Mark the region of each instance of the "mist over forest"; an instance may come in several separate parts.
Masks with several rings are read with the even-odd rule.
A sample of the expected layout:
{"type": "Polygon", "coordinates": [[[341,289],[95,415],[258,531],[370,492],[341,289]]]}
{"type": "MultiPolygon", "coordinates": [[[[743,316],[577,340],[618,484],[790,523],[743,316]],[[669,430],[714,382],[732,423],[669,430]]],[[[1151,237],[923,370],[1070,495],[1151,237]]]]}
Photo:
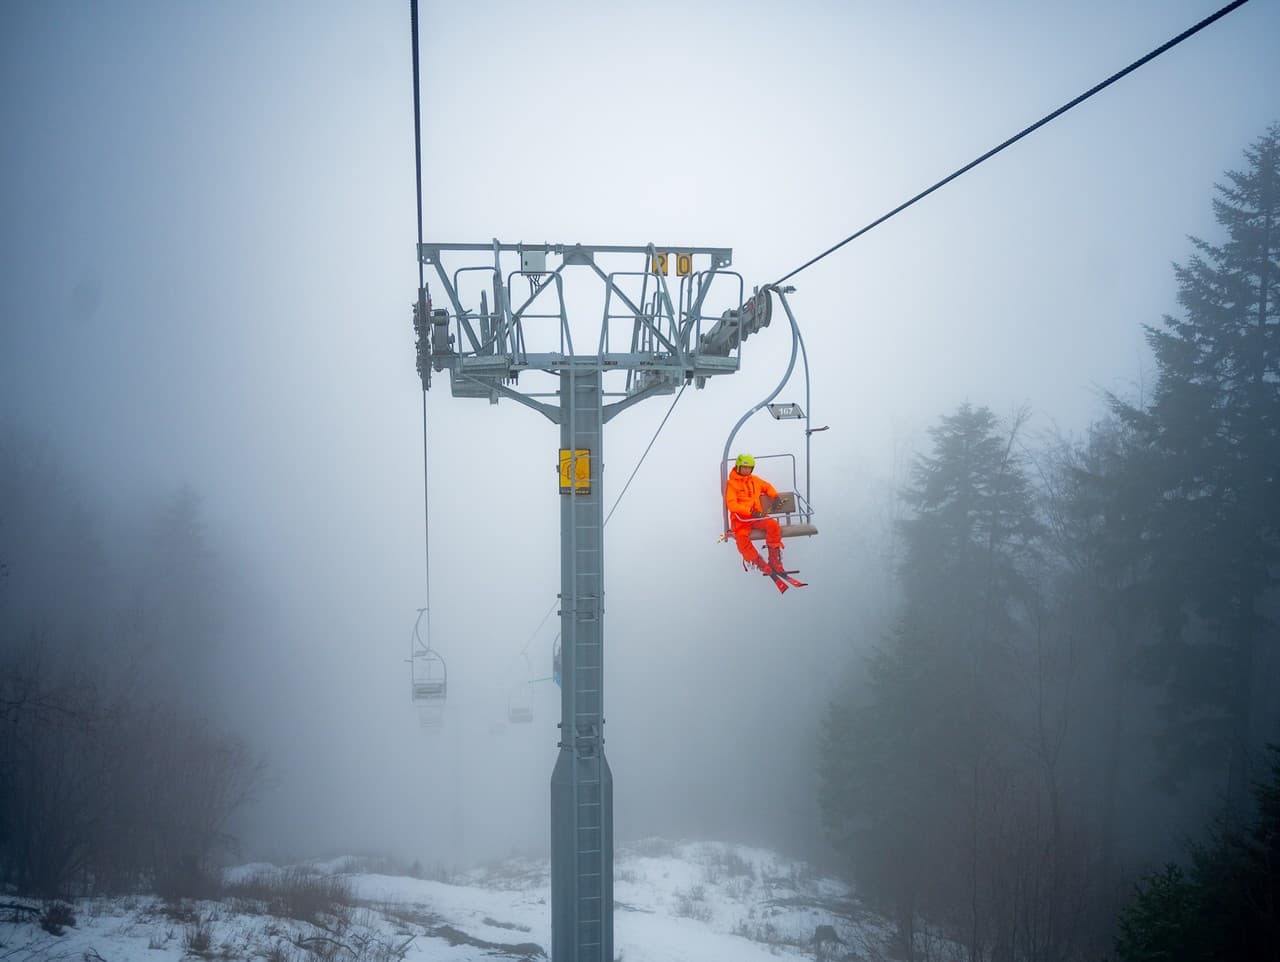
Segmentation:
{"type": "MultiPolygon", "coordinates": [[[[1252,3],[1178,53],[1177,67],[1117,91],[801,276],[793,299],[813,357],[814,497],[820,534],[785,549],[810,585],[780,597],[721,544],[716,467],[728,427],[780,377],[786,353],[776,326],[744,346],[742,372],[688,395],[646,455],[668,405],[638,405],[609,425],[605,507],[644,459],[607,529],[606,712],[617,838],[713,839],[771,847],[837,872],[894,922],[904,959],[939,932],[979,960],[1142,958],[1160,915],[1176,903],[1201,936],[1259,892],[1274,893],[1280,718],[1280,87],[1276,10],[1252,3]]],[[[414,231],[411,105],[403,7],[355,11],[304,8],[72,10],[17,4],[0,13],[0,106],[15,136],[3,147],[6,283],[0,291],[0,879],[13,891],[51,897],[139,891],[200,892],[223,865],[360,853],[443,874],[514,854],[546,857],[560,693],[551,679],[560,573],[555,430],[516,405],[428,394],[425,531],[422,397],[413,362],[414,231]],[[432,632],[449,658],[450,705],[439,729],[420,728],[407,665],[429,545],[432,632]],[[534,724],[509,724],[511,699],[529,699],[534,724]]],[[[971,24],[937,8],[880,18],[801,2],[789,38],[766,46],[767,5],[746,3],[735,18],[695,17],[676,41],[636,13],[576,10],[564,36],[512,4],[495,36],[474,11],[424,5],[425,177],[429,239],[728,243],[747,281],[762,284],[1205,12],[1182,2],[1140,5],[1092,33],[1107,4],[971,24]],[[688,154],[658,183],[651,159],[614,156],[596,117],[641,115],[653,105],[606,52],[625,34],[666,40],[656,64],[707,90],[747,55],[777,75],[745,78],[698,121],[666,102],[650,116],[688,154]],[[578,90],[555,140],[511,78],[535,62],[548,89],[578,90]],[[485,115],[505,103],[503,138],[537,159],[500,160],[485,115]],[[486,42],[513,67],[478,72],[465,53],[486,42]],[[787,108],[791,134],[752,126],[787,108]],[[871,98],[884,71],[908,84],[871,98]]],[[[1219,938],[1244,953],[1280,952],[1274,907],[1219,938]]],[[[804,447],[794,424],[752,422],[738,442],[758,454],[804,447]]]]}

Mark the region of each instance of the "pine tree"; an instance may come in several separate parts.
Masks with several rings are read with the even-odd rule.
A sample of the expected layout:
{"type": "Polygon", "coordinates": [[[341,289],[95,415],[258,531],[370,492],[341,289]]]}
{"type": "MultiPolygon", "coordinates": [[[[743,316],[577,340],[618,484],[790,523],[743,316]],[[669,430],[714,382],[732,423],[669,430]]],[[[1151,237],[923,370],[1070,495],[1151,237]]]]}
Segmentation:
{"type": "Polygon", "coordinates": [[[1010,782],[1009,725],[1000,715],[998,689],[1007,680],[1011,640],[1018,630],[1018,610],[1032,589],[1026,573],[1041,534],[1032,491],[1014,447],[1021,416],[1006,436],[991,411],[966,404],[932,430],[933,453],[918,459],[905,499],[915,515],[900,525],[905,557],[900,571],[904,600],[895,628],[869,661],[866,692],[831,706],[824,721],[821,770],[824,823],[834,846],[848,857],[863,891],[896,913],[902,950],[911,955],[916,913],[946,922],[969,942],[975,958],[985,934],[972,908],[993,840],[1010,782]]]}
{"type": "Polygon", "coordinates": [[[1192,847],[1189,873],[1171,865],[1140,882],[1130,903],[1121,911],[1116,949],[1120,962],[1154,962],[1171,959],[1199,962],[1222,960],[1272,960],[1280,958],[1280,746],[1271,745],[1270,778],[1255,787],[1256,813],[1247,829],[1237,828],[1231,819],[1218,819],[1207,844],[1192,847]]]}
{"type": "Polygon", "coordinates": [[[1152,873],[1138,883],[1132,901],[1121,911],[1116,949],[1121,962],[1166,962],[1176,959],[1186,962],[1209,962],[1212,958],[1204,944],[1201,931],[1197,888],[1176,865],[1169,864],[1160,873],[1152,873]]]}
{"type": "MultiPolygon", "coordinates": [[[[1072,637],[1079,680],[1075,686],[1076,734],[1086,745],[1084,782],[1095,787],[1100,889],[1112,892],[1125,830],[1125,807],[1119,804],[1123,791],[1147,776],[1133,769],[1131,747],[1142,719],[1136,718],[1137,658],[1152,634],[1155,605],[1150,542],[1146,537],[1152,508],[1145,464],[1152,454],[1142,434],[1118,419],[1111,418],[1092,424],[1085,444],[1061,446],[1053,469],[1048,512],[1052,522],[1054,549],[1065,566],[1059,579],[1055,617],[1072,637]]],[[[1139,755],[1149,755],[1149,744],[1140,742],[1139,755]]]]}
{"type": "Polygon", "coordinates": [[[1258,653],[1269,626],[1259,609],[1265,595],[1275,584],[1280,552],[1280,265],[1280,125],[1275,125],[1245,153],[1249,168],[1228,173],[1212,205],[1227,238],[1220,246],[1192,237],[1195,252],[1188,264],[1176,268],[1182,317],[1165,316],[1163,328],[1147,328],[1158,369],[1158,381],[1149,407],[1116,406],[1121,415],[1144,436],[1154,456],[1146,466],[1152,491],[1148,540],[1166,628],[1162,665],[1176,719],[1168,730],[1172,774],[1229,758],[1228,795],[1238,811],[1248,798],[1247,752],[1255,742],[1253,711],[1261,692],[1254,685],[1258,653]]]}

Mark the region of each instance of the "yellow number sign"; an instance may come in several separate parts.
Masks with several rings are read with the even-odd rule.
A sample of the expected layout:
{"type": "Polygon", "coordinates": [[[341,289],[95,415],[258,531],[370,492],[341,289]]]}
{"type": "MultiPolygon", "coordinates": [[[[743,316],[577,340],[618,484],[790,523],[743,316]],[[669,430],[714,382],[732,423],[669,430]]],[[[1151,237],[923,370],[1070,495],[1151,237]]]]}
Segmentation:
{"type": "Polygon", "coordinates": [[[692,254],[688,253],[677,253],[676,258],[676,272],[678,276],[689,276],[693,273],[692,266],[692,254]]]}
{"type": "Polygon", "coordinates": [[[569,494],[572,490],[580,494],[590,493],[590,484],[589,449],[579,449],[574,452],[572,478],[570,474],[571,455],[569,449],[559,449],[559,469],[560,485],[559,489],[561,494],[569,494]]]}
{"type": "Polygon", "coordinates": [[[655,253],[657,254],[651,259],[650,268],[650,272],[656,274],[660,274],[664,276],[668,275],[668,252],[655,253]]]}

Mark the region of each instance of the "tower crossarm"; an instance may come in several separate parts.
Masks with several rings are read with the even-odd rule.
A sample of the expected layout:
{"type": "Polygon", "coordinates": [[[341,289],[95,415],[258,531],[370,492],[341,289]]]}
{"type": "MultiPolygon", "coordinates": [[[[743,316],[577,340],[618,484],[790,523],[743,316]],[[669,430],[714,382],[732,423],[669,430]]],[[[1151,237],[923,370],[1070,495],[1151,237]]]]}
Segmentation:
{"type": "MultiPolygon", "coordinates": [[[[419,261],[436,274],[430,290],[421,291],[414,309],[419,369],[425,388],[431,385],[431,372],[448,372],[454,396],[515,399],[550,416],[551,406],[536,399],[554,394],[520,379],[529,372],[557,377],[569,368],[600,371],[604,399],[635,399],[673,392],[681,385],[738,370],[741,340],[758,324],[758,295],[746,299],[743,278],[731,269],[731,248],[676,245],[509,244],[495,240],[490,243],[423,243],[418,246],[419,261]],[[574,345],[590,345],[594,354],[581,353],[574,345]]],[[[607,417],[632,405],[612,400],[607,417]]]]}

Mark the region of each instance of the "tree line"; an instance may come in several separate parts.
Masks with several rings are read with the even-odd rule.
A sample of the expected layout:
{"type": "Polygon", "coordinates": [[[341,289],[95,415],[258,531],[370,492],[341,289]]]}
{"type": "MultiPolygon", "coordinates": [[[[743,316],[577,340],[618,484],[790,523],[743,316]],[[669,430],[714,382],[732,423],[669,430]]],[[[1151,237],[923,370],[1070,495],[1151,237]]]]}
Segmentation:
{"type": "Polygon", "coordinates": [[[230,604],[232,590],[226,567],[210,546],[197,493],[185,487],[110,524],[118,510],[80,481],[58,452],[11,425],[0,437],[0,877],[12,890],[49,898],[152,890],[175,896],[201,895],[209,888],[214,862],[235,844],[229,821],[261,783],[264,766],[242,739],[224,728],[218,716],[215,677],[228,626],[220,613],[230,604]]]}
{"type": "Polygon", "coordinates": [[[909,514],[897,527],[899,608],[859,675],[827,707],[820,736],[823,827],[863,894],[893,914],[904,959],[929,958],[941,939],[974,962],[1098,958],[1115,949],[1123,959],[1225,958],[1209,938],[1203,954],[1149,954],[1145,938],[1173,896],[1234,904],[1234,942],[1280,958],[1280,837],[1273,829],[1280,772],[1263,764],[1266,743],[1280,740],[1280,590],[1280,125],[1274,125],[1244,151],[1244,169],[1227,173],[1212,202],[1221,240],[1191,239],[1191,255],[1174,270],[1180,313],[1145,329],[1158,375],[1149,397],[1106,397],[1106,406],[1083,440],[1030,439],[1025,411],[1004,420],[985,407],[967,404],[940,418],[901,495],[909,514]],[[1180,836],[1201,832],[1208,817],[1216,819],[1208,846],[1181,853],[1180,836]],[[1251,888],[1229,888],[1243,851],[1252,861],[1251,888]],[[1194,879],[1159,864],[1192,858],[1194,879]],[[1113,944],[1120,912],[1125,936],[1113,944]],[[1214,879],[1229,887],[1206,895],[1214,879]]]}

